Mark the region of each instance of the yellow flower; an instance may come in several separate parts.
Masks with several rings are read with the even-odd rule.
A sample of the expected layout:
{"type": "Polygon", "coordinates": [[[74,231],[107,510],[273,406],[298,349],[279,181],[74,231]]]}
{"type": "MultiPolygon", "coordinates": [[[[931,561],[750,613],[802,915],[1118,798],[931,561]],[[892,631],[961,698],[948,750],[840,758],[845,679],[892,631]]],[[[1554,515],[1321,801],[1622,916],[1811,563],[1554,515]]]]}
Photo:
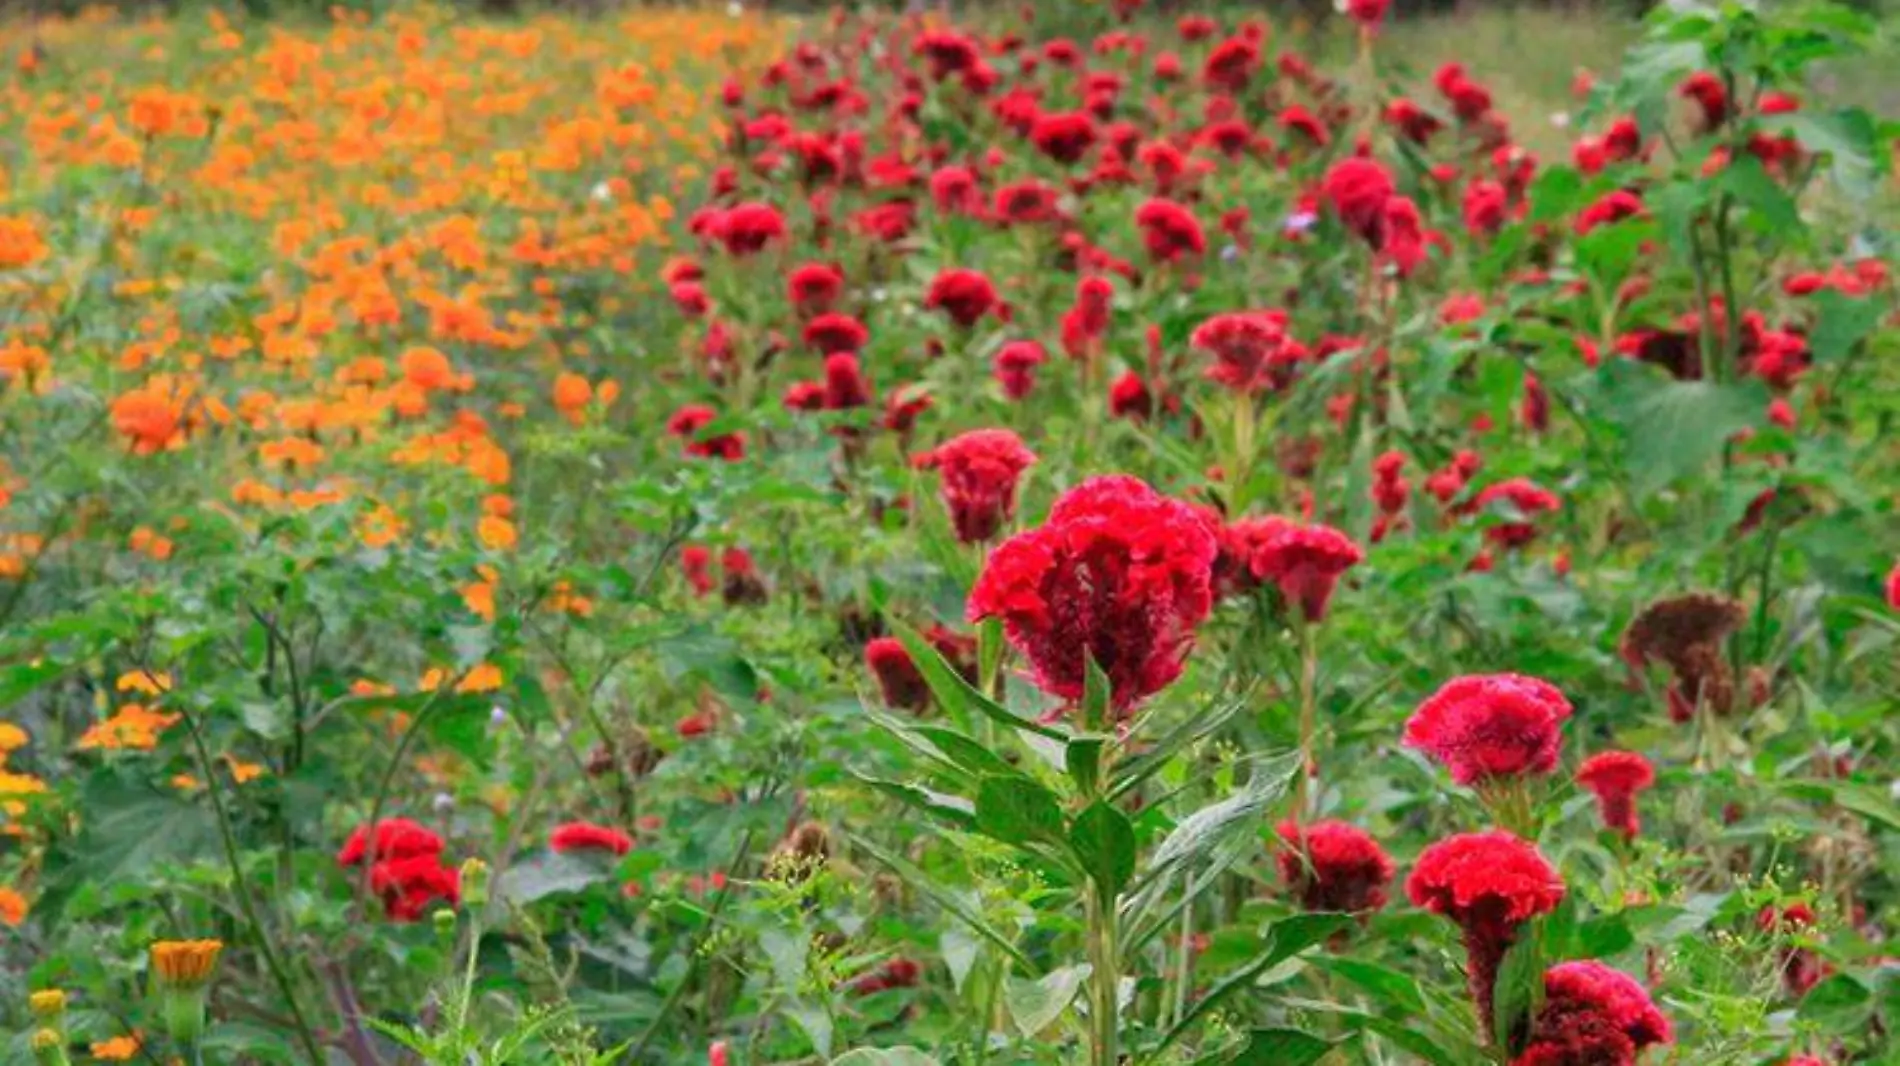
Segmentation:
{"type": "Polygon", "coordinates": [[[33,992],[28,996],[29,1007],[35,1018],[46,1019],[55,1017],[64,1012],[68,1000],[64,991],[56,989],[48,989],[33,992]]]}
{"type": "Polygon", "coordinates": [[[152,697],[171,690],[172,680],[168,673],[136,670],[121,674],[116,682],[115,689],[121,692],[135,691],[152,697]]]}
{"type": "Polygon", "coordinates": [[[139,704],[126,704],[109,718],[90,727],[80,738],[77,745],[82,750],[150,750],[156,747],[161,733],[179,720],[178,716],[139,704]]]}
{"type": "Polygon", "coordinates": [[[0,811],[15,819],[26,813],[26,805],[20,797],[47,793],[47,787],[44,781],[32,775],[16,774],[0,771],[0,811]]]}
{"type": "Polygon", "coordinates": [[[492,691],[500,688],[504,679],[500,669],[491,664],[483,663],[471,669],[468,673],[455,687],[456,693],[478,693],[492,691]]]}
{"type": "Polygon", "coordinates": [[[0,757],[26,746],[30,739],[27,733],[19,727],[11,723],[0,722],[0,757]]]}
{"type": "Polygon", "coordinates": [[[153,974],[162,985],[175,988],[195,988],[208,983],[215,970],[223,943],[214,939],[185,941],[160,941],[153,944],[150,953],[153,974]]]}

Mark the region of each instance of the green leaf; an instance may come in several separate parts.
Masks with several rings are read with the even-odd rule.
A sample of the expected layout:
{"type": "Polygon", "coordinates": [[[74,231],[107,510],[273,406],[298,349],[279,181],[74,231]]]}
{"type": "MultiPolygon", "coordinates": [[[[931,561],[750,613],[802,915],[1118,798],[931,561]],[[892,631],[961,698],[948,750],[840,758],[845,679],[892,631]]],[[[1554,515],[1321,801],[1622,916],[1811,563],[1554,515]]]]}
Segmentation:
{"type": "Polygon", "coordinates": [[[1056,970],[1037,980],[1009,978],[1005,987],[1004,1002],[1013,1022],[1024,1037],[1033,1037],[1047,1028],[1066,1010],[1093,970],[1088,964],[1081,964],[1056,970]]]}
{"type": "Polygon", "coordinates": [[[1513,1034],[1524,1030],[1541,1005],[1543,994],[1543,976],[1546,969],[1544,946],[1545,921],[1539,920],[1520,930],[1518,939],[1507,952],[1500,966],[1493,986],[1494,1022],[1493,1030],[1496,1046],[1509,1048],[1513,1034]]]}
{"type": "Polygon", "coordinates": [[[1811,297],[1818,310],[1817,320],[1807,340],[1814,360],[1818,364],[1830,364],[1842,360],[1879,325],[1882,307],[1871,299],[1850,297],[1829,287],[1818,292],[1811,297]]]}
{"type": "Polygon", "coordinates": [[[933,646],[914,630],[899,623],[893,623],[893,629],[908,651],[937,701],[949,714],[967,719],[971,714],[979,714],[1015,729],[1066,742],[1068,734],[1017,715],[984,696],[959,675],[933,646]]]}
{"type": "Polygon", "coordinates": [[[1086,658],[1085,685],[1082,705],[1083,721],[1088,729],[1096,731],[1112,728],[1113,718],[1111,710],[1112,684],[1104,671],[1091,655],[1086,658]]]}
{"type": "Polygon", "coordinates": [[[1004,842],[1019,845],[1062,840],[1063,834],[1063,819],[1058,798],[1051,791],[1029,778],[1018,776],[986,776],[981,780],[976,800],[976,827],[978,831],[1004,842]]]}
{"type": "Polygon", "coordinates": [[[552,895],[582,892],[613,879],[615,871],[615,859],[611,854],[603,853],[598,855],[584,851],[563,853],[549,850],[509,867],[497,881],[497,891],[500,897],[518,905],[532,902],[552,895]]]}
{"type": "Polygon", "coordinates": [[[851,1051],[830,1061],[830,1066],[939,1066],[938,1060],[913,1047],[903,1046],[894,1048],[882,1049],[862,1048],[851,1051]]]}
{"type": "Polygon", "coordinates": [[[1603,366],[1606,396],[1615,407],[1608,414],[1623,424],[1629,439],[1626,461],[1632,492],[1641,500],[1682,478],[1705,468],[1735,433],[1761,423],[1769,398],[1766,385],[1758,380],[1726,385],[1703,381],[1675,381],[1659,370],[1628,360],[1609,360],[1603,366]]]}
{"type": "Polygon", "coordinates": [[[1125,814],[1107,801],[1098,799],[1076,817],[1069,831],[1069,842],[1105,900],[1113,900],[1133,876],[1136,860],[1137,843],[1132,825],[1125,814]]]}
{"type": "Polygon", "coordinates": [[[946,890],[939,880],[933,878],[907,860],[880,847],[860,836],[854,834],[849,837],[853,844],[889,868],[906,882],[960,921],[968,928],[1001,950],[1013,961],[1026,970],[1033,968],[1026,956],[1005,936],[965,902],[946,890]]]}
{"type": "Polygon", "coordinates": [[[1853,976],[1845,973],[1836,973],[1817,984],[1802,997],[1797,1013],[1801,1020],[1812,1023],[1828,1033],[1839,1034],[1863,1032],[1873,1007],[1873,995],[1866,985],[1853,976]]]}
{"type": "Polygon", "coordinates": [[[1809,152],[1830,162],[1829,172],[1835,184],[1852,199],[1865,200],[1878,188],[1875,179],[1881,168],[1879,162],[1882,150],[1878,144],[1878,125],[1868,112],[1859,108],[1845,108],[1833,112],[1801,111],[1770,116],[1761,122],[1765,130],[1792,136],[1809,152]]]}
{"type": "Polygon", "coordinates": [[[1251,776],[1238,793],[1202,808],[1184,818],[1155,851],[1144,877],[1152,878],[1184,859],[1203,854],[1234,831],[1250,831],[1264,815],[1265,811],[1284,796],[1302,760],[1296,751],[1253,762],[1251,776]]]}
{"type": "Polygon", "coordinates": [[[1280,1028],[1252,1030],[1248,1044],[1230,1061],[1230,1066],[1312,1066],[1331,1052],[1338,1044],[1299,1030],[1280,1028]]]}
{"type": "Polygon", "coordinates": [[[962,797],[944,794],[919,787],[857,774],[862,783],[913,808],[943,819],[961,829],[974,829],[974,805],[962,797]]]}
{"type": "Polygon", "coordinates": [[[1793,198],[1767,171],[1760,161],[1752,155],[1745,155],[1733,162],[1718,177],[1718,184],[1757,215],[1766,228],[1782,239],[1793,237],[1805,228],[1793,198]]]}
{"type": "Polygon", "coordinates": [[[161,790],[108,773],[100,773],[87,782],[78,809],[86,812],[83,829],[75,851],[80,857],[73,872],[97,885],[135,882],[160,864],[195,862],[223,862],[213,817],[209,807],[165,789],[161,790]]]}
{"type": "Polygon", "coordinates": [[[1084,796],[1094,795],[1099,789],[1101,760],[1110,738],[1097,735],[1083,735],[1071,739],[1065,747],[1064,760],[1066,770],[1084,796]]]}
{"type": "Polygon", "coordinates": [[[1442,1033],[1429,1034],[1416,1027],[1416,1023],[1403,1023],[1381,1018],[1366,1018],[1361,1023],[1364,1028],[1379,1035],[1398,1047],[1435,1066],[1461,1066],[1476,1059],[1477,1049],[1469,1049],[1471,1054],[1461,1055],[1454,1052],[1442,1033]]]}
{"type": "Polygon", "coordinates": [[[1425,1009],[1425,1001],[1416,980],[1403,972],[1377,964],[1349,957],[1328,956],[1315,959],[1314,965],[1337,975],[1359,987],[1379,1003],[1410,1015],[1421,1015],[1425,1009]]]}
{"type": "Polygon", "coordinates": [[[1161,1053],[1185,1036],[1202,1017],[1240,990],[1251,986],[1262,973],[1323,941],[1352,924],[1352,917],[1344,914],[1317,913],[1294,915],[1273,924],[1267,932],[1267,947],[1259,956],[1224,979],[1193,1005],[1184,1016],[1149,1054],[1149,1060],[1159,1059],[1161,1053]]]}

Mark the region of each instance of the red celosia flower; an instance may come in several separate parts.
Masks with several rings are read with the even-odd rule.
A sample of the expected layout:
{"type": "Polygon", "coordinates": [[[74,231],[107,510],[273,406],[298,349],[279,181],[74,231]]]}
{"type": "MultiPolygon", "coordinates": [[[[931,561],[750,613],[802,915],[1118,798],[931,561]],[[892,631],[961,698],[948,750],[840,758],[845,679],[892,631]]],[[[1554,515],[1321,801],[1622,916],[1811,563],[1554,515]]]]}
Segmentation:
{"type": "Polygon", "coordinates": [[[1307,624],[1323,621],[1339,576],[1363,559],[1363,552],[1347,535],[1327,525],[1300,525],[1282,521],[1252,553],[1249,564],[1252,573],[1257,579],[1274,581],[1285,601],[1297,606],[1307,624]]]}
{"type": "Polygon", "coordinates": [[[1079,161],[1097,141],[1097,132],[1094,120],[1085,113],[1071,112],[1067,113],[1045,113],[1038,116],[1030,132],[1030,140],[1040,152],[1059,163],[1067,165],[1079,161]]]}
{"type": "Polygon", "coordinates": [[[1349,156],[1333,165],[1322,178],[1321,193],[1345,226],[1370,244],[1378,246],[1384,223],[1386,202],[1395,195],[1396,190],[1389,172],[1377,162],[1356,156],[1349,156]]]}
{"type": "Polygon", "coordinates": [[[956,325],[966,328],[971,327],[998,305],[998,297],[994,286],[986,276],[978,271],[966,268],[950,268],[940,272],[930,284],[923,307],[928,310],[942,310],[956,325]]]}
{"type": "Polygon", "coordinates": [[[1213,536],[1189,506],[1160,495],[1136,478],[1114,475],[1087,480],[1058,499],[1044,525],[1012,537],[990,553],[967,604],[970,621],[1001,617],[1010,641],[1030,662],[1036,682],[1046,691],[1070,701],[1082,697],[1087,663],[1091,658],[1109,678],[1114,706],[1123,712],[1178,678],[1197,627],[1212,606],[1211,569],[1218,550],[1213,536]]]}
{"type": "Polygon", "coordinates": [[[1020,400],[1028,396],[1035,384],[1035,369],[1046,361],[1047,356],[1041,344],[1030,340],[1018,340],[1006,343],[998,350],[993,362],[994,375],[1001,385],[1006,396],[1012,400],[1020,400]]]}
{"type": "Polygon", "coordinates": [[[844,277],[838,267],[821,263],[806,263],[792,270],[788,277],[788,299],[800,316],[811,316],[831,310],[843,291],[844,277]]]}
{"type": "Polygon", "coordinates": [[[824,407],[829,410],[844,410],[870,405],[872,398],[871,386],[862,373],[857,356],[846,352],[836,352],[826,357],[824,367],[824,407]]]}
{"type": "Polygon", "coordinates": [[[701,437],[698,432],[718,417],[713,409],[702,405],[690,404],[680,407],[669,419],[666,426],[668,434],[685,439],[684,450],[688,456],[717,458],[732,462],[744,458],[745,442],[743,434],[734,432],[701,437]]]}
{"type": "Polygon", "coordinates": [[[1377,247],[1382,261],[1392,264],[1400,277],[1408,277],[1426,260],[1428,240],[1439,238],[1435,233],[1428,237],[1424,230],[1421,216],[1415,203],[1407,197],[1393,196],[1385,202],[1377,247]]]}
{"type": "Polygon", "coordinates": [[[729,605],[754,605],[766,602],[769,597],[769,592],[755,565],[749,552],[742,547],[734,546],[725,549],[721,555],[721,568],[723,572],[722,600],[729,605]]]}
{"type": "Polygon", "coordinates": [[[681,566],[689,584],[694,590],[696,596],[704,596],[713,589],[714,583],[710,573],[711,551],[703,545],[690,545],[681,549],[680,558],[681,566]]]}
{"type": "Polygon", "coordinates": [[[1028,224],[1055,221],[1061,217],[1058,191],[1042,182],[1028,179],[1000,186],[994,195],[993,210],[998,219],[1007,223],[1028,224]]]}
{"type": "Polygon", "coordinates": [[[941,495],[952,516],[959,540],[966,543],[989,541],[1013,515],[1017,484],[1023,472],[1037,461],[1018,435],[1007,429],[979,429],[955,437],[932,450],[916,456],[913,462],[919,468],[939,471],[941,495]]]}
{"type": "Polygon", "coordinates": [[[1113,283],[1100,275],[1088,275],[1078,281],[1074,303],[1061,317],[1061,338],[1064,350],[1071,358],[1083,359],[1091,356],[1108,329],[1110,322],[1111,302],[1114,290],[1113,283]]]}
{"type": "Polygon", "coordinates": [[[772,205],[755,202],[739,204],[720,213],[717,219],[715,235],[722,243],[729,254],[743,256],[758,252],[768,244],[785,238],[787,231],[783,215],[772,205]]]}
{"type": "Polygon", "coordinates": [[[1406,882],[1407,895],[1415,905],[1449,919],[1461,928],[1467,955],[1467,980],[1479,1016],[1481,1038],[1487,1044],[1494,1029],[1493,992],[1499,965],[1522,923],[1553,910],[1566,893],[1561,879],[1534,846],[1505,831],[1455,835],[1425,848],[1406,882]]]}
{"type": "Polygon", "coordinates": [[[558,853],[597,851],[606,851],[618,856],[627,854],[633,847],[633,838],[621,830],[586,822],[570,822],[558,826],[550,833],[549,844],[552,850],[558,853]]]}
{"type": "Polygon", "coordinates": [[[1387,887],[1395,873],[1392,861],[1367,832],[1341,821],[1320,821],[1302,826],[1290,820],[1279,824],[1277,832],[1285,847],[1277,857],[1281,878],[1305,910],[1362,913],[1380,910],[1387,901],[1387,887]]]}
{"type": "Polygon", "coordinates": [[[880,637],[869,641],[865,647],[865,662],[878,684],[883,700],[888,706],[920,713],[928,707],[931,694],[925,679],[901,641],[892,637],[880,637]]]}
{"type": "MultiPolygon", "coordinates": [[[[1780,958],[1784,985],[1789,994],[1796,998],[1803,996],[1824,978],[1829,968],[1812,949],[1793,943],[1780,949],[1780,958]]],[[[1805,903],[1796,902],[1779,909],[1771,905],[1763,908],[1757,914],[1757,927],[1765,932],[1793,933],[1814,926],[1816,919],[1815,912],[1805,903]]]]}
{"type": "Polygon", "coordinates": [[[1401,97],[1388,102],[1382,114],[1385,122],[1396,129],[1403,138],[1422,146],[1427,145],[1433,136],[1443,129],[1442,122],[1411,100],[1401,97]]]}
{"type": "Polygon", "coordinates": [[[1886,577],[1885,590],[1887,603],[1890,608],[1896,611],[1900,611],[1900,560],[1897,560],[1893,568],[1886,577]]]}
{"type": "Polygon", "coordinates": [[[1454,62],[1445,64],[1434,74],[1433,83],[1451,104],[1458,119],[1465,124],[1479,121],[1490,111],[1492,102],[1490,95],[1482,86],[1470,79],[1462,65],[1454,62]]]}
{"type": "Polygon", "coordinates": [[[1638,752],[1610,751],[1591,756],[1578,770],[1577,781],[1595,795],[1604,826],[1623,835],[1625,839],[1634,840],[1640,829],[1640,820],[1634,801],[1636,794],[1654,785],[1655,774],[1650,762],[1638,752]]]}
{"type": "Polygon", "coordinates": [[[803,332],[803,338],[806,344],[825,356],[839,352],[856,352],[862,350],[869,338],[868,330],[856,318],[844,313],[832,312],[818,315],[805,325],[803,332]]]}
{"type": "Polygon", "coordinates": [[[1557,496],[1525,478],[1512,478],[1489,486],[1482,490],[1472,502],[1472,509],[1483,512],[1498,503],[1507,504],[1512,514],[1505,520],[1489,527],[1485,532],[1486,539],[1508,548],[1522,547],[1536,536],[1536,528],[1531,520],[1538,514],[1557,511],[1562,504],[1557,496]]]}
{"type": "Polygon", "coordinates": [[[1550,1038],[1533,1043],[1520,1055],[1511,1060],[1511,1066],[1634,1066],[1636,1051],[1634,1043],[1607,1019],[1594,1013],[1584,1013],[1575,1016],[1572,1021],[1550,1038]]]}
{"type": "Polygon", "coordinates": [[[1670,1022],[1655,1005],[1647,991],[1633,978],[1598,961],[1567,961],[1552,967],[1545,974],[1545,1003],[1533,1029],[1533,1040],[1540,1039],[1547,1023],[1554,1029],[1564,1027],[1576,1014],[1591,1013],[1604,1018],[1630,1038],[1637,1050],[1673,1041],[1673,1031],[1670,1022]]]}
{"type": "Polygon", "coordinates": [[[337,864],[347,867],[359,865],[366,859],[372,863],[385,860],[413,858],[440,854],[445,844],[439,835],[414,821],[403,818],[388,818],[376,823],[373,852],[370,843],[370,834],[367,827],[361,826],[354,830],[336,856],[337,864]]]}
{"type": "Polygon", "coordinates": [[[1294,104],[1282,109],[1276,120],[1281,129],[1302,139],[1305,143],[1318,147],[1325,147],[1332,139],[1323,121],[1302,105],[1294,104]]]}
{"type": "Polygon", "coordinates": [[[1551,773],[1558,763],[1562,722],[1571,715],[1571,704],[1556,687],[1540,679],[1509,673],[1460,677],[1448,682],[1416,709],[1405,727],[1404,743],[1445,765],[1457,784],[1470,786],[1498,779],[1551,773]]]}
{"type": "Polygon", "coordinates": [[[1465,190],[1463,201],[1463,219],[1468,230],[1474,235],[1486,235],[1494,233],[1502,226],[1507,216],[1507,193],[1503,186],[1497,182],[1482,178],[1473,181],[1465,190]]]}
{"type": "Polygon", "coordinates": [[[1618,222],[1628,218],[1641,216],[1645,211],[1643,202],[1638,194],[1619,188],[1607,194],[1584,209],[1577,217],[1574,227],[1578,235],[1586,235],[1599,226],[1618,222]]]}
{"type": "Polygon", "coordinates": [[[383,901],[387,917],[395,921],[410,922],[421,920],[438,900],[452,908],[460,904],[460,876],[458,870],[443,864],[438,854],[424,854],[406,858],[390,859],[376,863],[370,870],[370,887],[383,901]]]}
{"type": "Polygon", "coordinates": [[[715,1041],[709,1046],[707,1066],[731,1066],[727,1041],[715,1041]]]}
{"type": "Polygon", "coordinates": [[[1390,0],[1346,0],[1345,13],[1368,30],[1375,29],[1386,15],[1390,0]]]}
{"type": "Polygon", "coordinates": [[[974,215],[981,212],[984,200],[975,173],[966,166],[952,165],[942,167],[932,173],[929,184],[932,200],[939,211],[948,214],[974,215]]]}
{"type": "Polygon", "coordinates": [[[1205,233],[1196,217],[1188,208],[1172,200],[1154,198],[1143,203],[1136,211],[1135,222],[1142,231],[1144,244],[1150,256],[1158,262],[1167,263],[1182,259],[1199,259],[1206,251],[1205,233]]]}
{"type": "Polygon", "coordinates": [[[1728,95],[1722,80],[1712,73],[1703,71],[1691,75],[1677,88],[1680,95],[1695,102],[1698,109],[1699,129],[1704,132],[1715,129],[1726,121],[1729,113],[1728,95]]]}
{"type": "Polygon", "coordinates": [[[928,60],[930,77],[937,80],[964,73],[976,67],[981,61],[981,55],[977,45],[971,38],[949,30],[933,30],[919,35],[913,45],[913,51],[928,60]]]}
{"type": "Polygon", "coordinates": [[[1108,402],[1111,416],[1141,421],[1152,416],[1154,407],[1153,396],[1138,371],[1128,370],[1110,385],[1108,402]]]}
{"type": "Polygon", "coordinates": [[[1203,69],[1203,78],[1210,88],[1229,93],[1238,93],[1245,90],[1260,61],[1260,43],[1245,36],[1236,36],[1222,42],[1210,51],[1203,69]]]}
{"type": "Polygon", "coordinates": [[[1286,333],[1287,317],[1283,311],[1234,312],[1215,315],[1198,325],[1189,338],[1193,347],[1211,354],[1217,362],[1205,372],[1208,378],[1236,391],[1256,392],[1269,388],[1282,388],[1291,383],[1291,372],[1308,354],[1305,348],[1289,338],[1286,333]]]}
{"type": "Polygon", "coordinates": [[[921,977],[921,965],[911,960],[900,957],[889,961],[877,970],[852,982],[850,990],[859,995],[866,995],[898,988],[913,987],[921,977]]]}

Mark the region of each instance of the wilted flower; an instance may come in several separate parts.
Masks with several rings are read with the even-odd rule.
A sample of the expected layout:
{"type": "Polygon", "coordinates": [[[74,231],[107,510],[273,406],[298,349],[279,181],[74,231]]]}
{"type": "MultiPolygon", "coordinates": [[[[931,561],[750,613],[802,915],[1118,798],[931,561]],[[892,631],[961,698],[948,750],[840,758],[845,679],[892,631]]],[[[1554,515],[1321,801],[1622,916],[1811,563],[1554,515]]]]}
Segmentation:
{"type": "Polygon", "coordinates": [[[1733,705],[1734,681],[1723,647],[1728,638],[1745,620],[1746,614],[1742,604],[1714,593],[1693,593],[1654,602],[1633,619],[1622,635],[1618,650],[1632,671],[1640,672],[1649,662],[1663,662],[1675,675],[1668,693],[1671,719],[1688,722],[1697,706],[1705,706],[1719,715],[1727,713],[1733,705]]]}

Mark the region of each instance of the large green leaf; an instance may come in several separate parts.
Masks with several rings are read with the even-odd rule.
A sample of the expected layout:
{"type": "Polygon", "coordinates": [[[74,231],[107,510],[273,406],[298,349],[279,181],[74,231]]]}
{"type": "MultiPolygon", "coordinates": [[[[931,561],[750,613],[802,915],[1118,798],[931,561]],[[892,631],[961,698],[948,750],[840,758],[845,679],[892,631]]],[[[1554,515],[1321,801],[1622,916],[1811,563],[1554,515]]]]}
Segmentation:
{"type": "Polygon", "coordinates": [[[1802,997],[1798,1011],[1799,1018],[1833,1034],[1850,1034],[1864,1031],[1873,1008],[1873,993],[1863,982],[1850,974],[1837,973],[1819,982],[1802,997]]]}
{"type": "Polygon", "coordinates": [[[73,871],[87,880],[101,885],[135,881],[158,865],[176,862],[222,862],[214,816],[206,802],[103,771],[87,781],[79,807],[86,815],[76,851],[81,857],[73,871]]]}
{"type": "Polygon", "coordinates": [[[1706,381],[1677,381],[1657,369],[1627,360],[1614,360],[1604,363],[1604,394],[1613,409],[1607,413],[1622,424],[1628,436],[1626,464],[1632,492],[1643,499],[1684,477],[1704,469],[1734,434],[1762,423],[1769,397],[1766,385],[1758,380],[1724,385],[1706,381]]]}
{"type": "Polygon", "coordinates": [[[1123,812],[1106,801],[1097,800],[1077,816],[1069,832],[1069,842],[1105,900],[1113,900],[1134,874],[1137,845],[1132,824],[1123,812]]]}
{"type": "Polygon", "coordinates": [[[616,863],[611,855],[588,852],[557,852],[549,850],[509,867],[497,881],[497,892],[501,897],[517,904],[525,904],[551,895],[581,892],[611,880],[614,876],[616,863]]]}
{"type": "Polygon", "coordinates": [[[1033,1037],[1045,1029],[1065,1011],[1092,972],[1090,965],[1083,964],[1059,969],[1035,980],[1010,978],[1005,987],[1004,1002],[1012,1020],[1024,1037],[1033,1037]]]}
{"type": "Polygon", "coordinates": [[[1814,361],[1819,364],[1831,364],[1843,359],[1878,326],[1883,309],[1881,304],[1871,299],[1850,297],[1830,287],[1817,292],[1812,298],[1818,310],[1817,320],[1808,338],[1809,345],[1814,361]]]}
{"type": "Polygon", "coordinates": [[[1057,797],[1045,787],[1026,777],[985,776],[982,780],[977,794],[975,814],[977,831],[1016,846],[1063,840],[1063,818],[1057,797]]]}
{"type": "Polygon", "coordinates": [[[913,1047],[904,1046],[885,1049],[860,1048],[830,1060],[830,1066],[939,1066],[938,1060],[913,1047]]]}
{"type": "Polygon", "coordinates": [[[1283,1028],[1253,1029],[1247,1044],[1238,1055],[1229,1061],[1230,1066],[1311,1066],[1327,1056],[1338,1044],[1303,1031],[1283,1028]]]}
{"type": "Polygon", "coordinates": [[[1268,809],[1284,795],[1300,766],[1301,758],[1297,751],[1254,761],[1248,781],[1237,793],[1200,809],[1183,819],[1155,851],[1143,876],[1152,878],[1185,859],[1204,854],[1231,833],[1248,831],[1255,827],[1268,809]]]}
{"type": "Polygon", "coordinates": [[[1015,714],[985,696],[966,681],[929,642],[911,628],[893,622],[893,628],[940,705],[955,718],[966,721],[973,715],[982,715],[1012,728],[1058,740],[1067,740],[1067,734],[1015,714]]]}

